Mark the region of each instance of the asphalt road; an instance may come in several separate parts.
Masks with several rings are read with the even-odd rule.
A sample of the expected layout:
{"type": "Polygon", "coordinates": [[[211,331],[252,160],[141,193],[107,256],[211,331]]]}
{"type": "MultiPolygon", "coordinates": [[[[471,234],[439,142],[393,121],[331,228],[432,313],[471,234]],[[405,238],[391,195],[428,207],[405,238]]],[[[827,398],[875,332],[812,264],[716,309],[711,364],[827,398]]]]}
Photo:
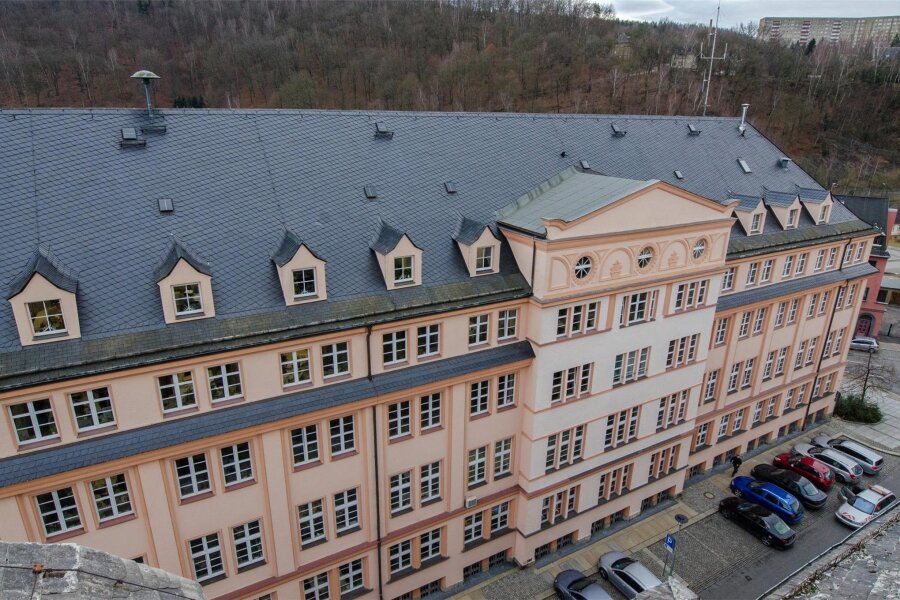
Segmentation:
{"type": "MultiPolygon", "coordinates": [[[[894,374],[886,373],[885,384],[896,394],[900,394],[900,345],[889,341],[881,341],[880,351],[872,356],[872,371],[883,371],[882,366],[893,367],[894,374]]],[[[847,377],[852,377],[863,370],[869,358],[869,353],[851,350],[848,355],[847,377]]]]}

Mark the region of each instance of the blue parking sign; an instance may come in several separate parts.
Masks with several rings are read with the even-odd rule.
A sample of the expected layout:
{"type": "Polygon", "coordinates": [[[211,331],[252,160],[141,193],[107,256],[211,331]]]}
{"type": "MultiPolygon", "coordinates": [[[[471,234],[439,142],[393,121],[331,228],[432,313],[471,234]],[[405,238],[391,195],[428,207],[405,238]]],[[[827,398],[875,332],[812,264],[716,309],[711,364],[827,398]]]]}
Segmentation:
{"type": "Polygon", "coordinates": [[[667,550],[671,553],[673,553],[676,545],[676,540],[671,534],[667,534],[665,540],[665,545],[667,550]]]}

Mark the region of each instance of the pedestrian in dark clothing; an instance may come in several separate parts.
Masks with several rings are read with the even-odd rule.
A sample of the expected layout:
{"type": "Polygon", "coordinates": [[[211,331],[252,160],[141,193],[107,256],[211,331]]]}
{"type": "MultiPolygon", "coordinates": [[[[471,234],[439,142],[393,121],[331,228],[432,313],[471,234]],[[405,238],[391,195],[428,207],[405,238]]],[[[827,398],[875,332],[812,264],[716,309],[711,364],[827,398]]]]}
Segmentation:
{"type": "Polygon", "coordinates": [[[732,478],[737,474],[739,469],[742,464],[742,459],[738,455],[734,455],[731,459],[731,463],[733,467],[732,478]]]}

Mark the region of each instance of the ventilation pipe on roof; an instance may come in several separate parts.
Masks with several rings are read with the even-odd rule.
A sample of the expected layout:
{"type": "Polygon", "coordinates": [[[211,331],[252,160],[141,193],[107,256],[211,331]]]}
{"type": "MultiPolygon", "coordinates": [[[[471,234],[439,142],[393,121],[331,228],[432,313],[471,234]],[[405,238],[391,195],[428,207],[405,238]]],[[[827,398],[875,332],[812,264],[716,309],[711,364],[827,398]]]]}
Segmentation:
{"type": "Polygon", "coordinates": [[[141,70],[134,73],[130,78],[142,80],[147,104],[148,117],[152,120],[152,107],[150,87],[151,87],[151,80],[157,80],[161,78],[154,73],[148,70],[141,70]]]}
{"type": "Polygon", "coordinates": [[[741,122],[738,128],[742,136],[743,136],[746,129],[746,118],[749,107],[749,103],[745,103],[741,104],[742,112],[741,122]]]}

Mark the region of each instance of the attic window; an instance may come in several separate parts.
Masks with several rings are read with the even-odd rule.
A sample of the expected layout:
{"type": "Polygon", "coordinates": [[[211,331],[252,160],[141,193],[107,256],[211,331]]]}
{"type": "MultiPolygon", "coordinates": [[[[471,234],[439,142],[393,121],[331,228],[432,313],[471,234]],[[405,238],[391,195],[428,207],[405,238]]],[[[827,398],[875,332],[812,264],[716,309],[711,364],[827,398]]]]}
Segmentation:
{"type": "Polygon", "coordinates": [[[39,336],[63,333],[67,331],[65,322],[62,311],[60,300],[54,299],[31,302],[27,303],[28,314],[32,330],[35,336],[39,336]]]}
{"type": "Polygon", "coordinates": [[[746,160],[742,158],[738,158],[737,161],[740,166],[742,170],[745,174],[748,174],[752,172],[750,167],[746,160]]]}
{"type": "Polygon", "coordinates": [[[626,135],[627,131],[618,127],[619,126],[615,124],[611,124],[611,128],[613,132],[613,136],[616,137],[623,137],[626,135]]]}
{"type": "Polygon", "coordinates": [[[160,213],[169,213],[174,211],[174,204],[172,198],[159,198],[158,201],[158,208],[160,213]]]}
{"type": "Polygon", "coordinates": [[[377,188],[373,185],[365,185],[364,188],[364,193],[366,198],[371,200],[378,198],[377,188]]]}
{"type": "Polygon", "coordinates": [[[675,170],[674,173],[675,177],[680,180],[683,180],[684,178],[683,172],[679,170],[675,170]]]}
{"type": "Polygon", "coordinates": [[[701,130],[696,127],[692,124],[688,124],[689,134],[691,136],[699,136],[701,132],[701,130]]]}
{"type": "Polygon", "coordinates": [[[580,162],[579,160],[580,167],[584,170],[590,170],[591,168],[589,162],[585,160],[581,160],[580,162]]]}
{"type": "Polygon", "coordinates": [[[457,182],[451,181],[444,182],[444,187],[447,194],[456,194],[458,190],[456,183],[457,182]]]}
{"type": "Polygon", "coordinates": [[[383,121],[376,121],[375,124],[375,138],[384,139],[392,139],[394,132],[387,127],[383,121]]]}
{"type": "Polygon", "coordinates": [[[127,128],[122,128],[121,131],[122,140],[127,141],[137,141],[137,132],[136,128],[129,127],[127,128]]]}
{"type": "Polygon", "coordinates": [[[750,234],[756,234],[761,232],[762,215],[761,213],[757,213],[752,216],[752,219],[750,229],[750,234]]]}

